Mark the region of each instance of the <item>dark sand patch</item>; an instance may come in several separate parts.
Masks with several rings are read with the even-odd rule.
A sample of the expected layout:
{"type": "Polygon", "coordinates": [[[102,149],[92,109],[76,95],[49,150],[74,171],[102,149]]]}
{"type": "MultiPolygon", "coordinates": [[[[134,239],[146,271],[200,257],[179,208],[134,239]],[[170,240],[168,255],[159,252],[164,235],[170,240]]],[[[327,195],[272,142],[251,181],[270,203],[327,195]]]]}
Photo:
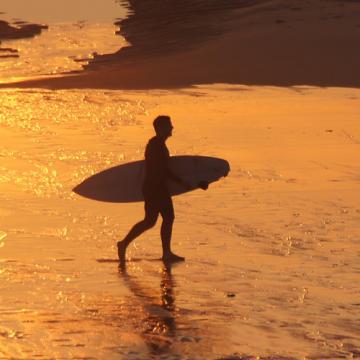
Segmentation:
{"type": "MultiPolygon", "coordinates": [[[[14,40],[18,39],[31,38],[41,34],[44,29],[48,29],[47,25],[34,24],[19,20],[13,23],[17,26],[10,25],[9,23],[3,20],[0,20],[0,46],[3,40],[14,40]]],[[[18,58],[19,56],[18,50],[10,48],[0,47],[0,54],[0,58],[18,58]]]]}
{"type": "Polygon", "coordinates": [[[18,22],[16,27],[12,26],[7,22],[3,20],[0,20],[0,40],[12,40],[17,39],[30,38],[40,34],[44,29],[48,29],[48,26],[46,25],[35,24],[23,22],[18,22]]]}
{"type": "Polygon", "coordinates": [[[123,35],[132,46],[124,48],[113,54],[103,55],[97,55],[86,68],[94,69],[102,64],[113,61],[120,64],[138,62],[161,55],[167,55],[197,48],[198,46],[231,30],[231,20],[233,16],[232,11],[242,8],[248,8],[269,0],[229,0],[221,2],[214,0],[185,0],[181,1],[171,0],[164,3],[158,0],[141,1],[137,0],[123,1],[122,5],[127,7],[131,15],[114,23],[121,28],[116,34],[123,35]]]}

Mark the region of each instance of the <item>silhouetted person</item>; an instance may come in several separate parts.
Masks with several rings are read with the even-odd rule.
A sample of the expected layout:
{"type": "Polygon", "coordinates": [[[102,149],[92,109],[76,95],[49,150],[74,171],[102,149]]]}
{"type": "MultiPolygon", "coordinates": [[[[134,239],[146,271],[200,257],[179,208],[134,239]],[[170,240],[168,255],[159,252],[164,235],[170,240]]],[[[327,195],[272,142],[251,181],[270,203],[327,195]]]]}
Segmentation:
{"type": "Polygon", "coordinates": [[[152,122],[157,135],[150,139],[146,147],[145,154],[145,177],[142,189],[145,203],[145,216],[143,220],[134,225],[125,238],[117,243],[120,265],[125,264],[126,249],[131,242],[141,234],[155,225],[159,214],[161,214],[163,220],[161,228],[161,237],[163,254],[162,258],[164,262],[173,262],[186,260],[184,258],[174,254],[171,250],[171,244],[172,228],[174,220],[174,210],[172,201],[168,187],[168,181],[171,180],[180,183],[189,188],[188,184],[174,174],[169,167],[170,154],[164,142],[172,135],[173,127],[169,116],[160,115],[152,122]]]}

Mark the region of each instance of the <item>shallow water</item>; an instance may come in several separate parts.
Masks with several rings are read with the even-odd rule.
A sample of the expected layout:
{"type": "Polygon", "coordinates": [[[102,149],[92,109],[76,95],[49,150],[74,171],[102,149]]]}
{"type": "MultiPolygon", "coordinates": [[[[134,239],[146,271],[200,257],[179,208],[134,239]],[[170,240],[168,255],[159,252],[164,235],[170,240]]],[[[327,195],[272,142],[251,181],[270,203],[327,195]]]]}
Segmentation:
{"type": "Polygon", "coordinates": [[[15,28],[19,26],[19,20],[31,23],[45,24],[49,27],[36,36],[17,40],[5,39],[0,44],[4,51],[0,52],[0,81],[5,82],[43,75],[56,74],[81,70],[84,64],[96,55],[115,52],[127,44],[123,37],[115,34],[119,27],[114,24],[115,19],[126,17],[127,10],[118,3],[112,0],[102,1],[92,1],[90,7],[87,1],[80,0],[72,1],[52,2],[40,0],[30,1],[13,0],[9,1],[2,1],[0,7],[0,20],[5,20],[15,28]],[[12,50],[5,51],[4,48],[12,50]]]}

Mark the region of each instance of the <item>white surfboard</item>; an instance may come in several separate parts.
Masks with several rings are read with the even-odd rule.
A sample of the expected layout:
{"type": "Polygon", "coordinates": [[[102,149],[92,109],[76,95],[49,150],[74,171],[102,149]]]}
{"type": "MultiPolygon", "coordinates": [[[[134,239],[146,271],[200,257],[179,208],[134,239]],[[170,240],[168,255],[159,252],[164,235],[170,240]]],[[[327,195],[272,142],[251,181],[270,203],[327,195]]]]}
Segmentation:
{"type": "MultiPolygon", "coordinates": [[[[143,201],[142,188],[145,172],[145,161],[141,160],[120,165],[107,169],[86,179],[80,184],[76,186],[73,190],[77,194],[90,199],[101,201],[118,203],[143,201]]],[[[178,195],[199,188],[201,183],[205,183],[209,184],[229,174],[230,168],[229,163],[225,160],[213,157],[199,156],[175,156],[170,158],[170,167],[174,173],[191,185],[189,189],[177,183],[169,181],[168,187],[171,195],[178,195]]]]}

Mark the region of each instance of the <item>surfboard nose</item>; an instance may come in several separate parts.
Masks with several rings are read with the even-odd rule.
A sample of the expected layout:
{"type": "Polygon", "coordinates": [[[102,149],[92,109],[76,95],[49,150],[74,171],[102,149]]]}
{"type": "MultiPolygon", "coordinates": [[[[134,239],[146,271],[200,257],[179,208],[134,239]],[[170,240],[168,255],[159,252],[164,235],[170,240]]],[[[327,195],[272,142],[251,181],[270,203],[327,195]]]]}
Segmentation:
{"type": "Polygon", "coordinates": [[[227,177],[230,171],[230,166],[229,162],[223,159],[221,159],[221,164],[219,164],[219,166],[214,169],[216,173],[217,172],[223,174],[222,176],[225,177],[227,177]]]}

